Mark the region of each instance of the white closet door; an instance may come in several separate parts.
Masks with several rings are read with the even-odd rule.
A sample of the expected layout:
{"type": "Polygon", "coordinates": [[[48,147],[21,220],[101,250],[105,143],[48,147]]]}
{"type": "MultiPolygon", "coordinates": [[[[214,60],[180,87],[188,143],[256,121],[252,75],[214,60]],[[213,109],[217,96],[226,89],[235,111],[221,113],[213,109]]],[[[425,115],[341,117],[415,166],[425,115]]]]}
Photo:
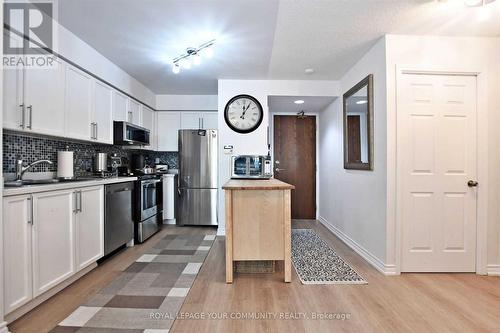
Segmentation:
{"type": "Polygon", "coordinates": [[[403,74],[398,86],[398,154],[400,158],[400,166],[401,213],[403,233],[402,242],[403,247],[401,264],[402,272],[475,272],[476,240],[476,188],[468,186],[468,180],[476,180],[476,148],[477,142],[476,119],[476,78],[472,76],[456,76],[403,74]]]}

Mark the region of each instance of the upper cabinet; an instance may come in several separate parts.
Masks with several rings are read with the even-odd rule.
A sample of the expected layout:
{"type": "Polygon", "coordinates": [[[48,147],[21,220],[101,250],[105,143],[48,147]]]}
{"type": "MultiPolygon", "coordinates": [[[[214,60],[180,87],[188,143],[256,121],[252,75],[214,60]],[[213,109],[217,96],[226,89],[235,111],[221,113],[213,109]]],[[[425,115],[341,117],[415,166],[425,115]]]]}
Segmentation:
{"type": "Polygon", "coordinates": [[[116,121],[128,121],[128,97],[125,95],[115,90],[114,92],[113,90],[113,120],[116,121]]]}
{"type": "Polygon", "coordinates": [[[141,126],[142,124],[142,118],[141,116],[142,112],[141,108],[141,104],[132,99],[129,98],[128,105],[129,105],[128,116],[128,122],[132,123],[136,125],[141,126]]]}
{"type": "Polygon", "coordinates": [[[142,106],[142,127],[146,128],[146,129],[150,130],[150,145],[144,147],[145,149],[154,150],[156,149],[157,138],[156,137],[154,122],[155,122],[154,111],[146,106],[142,106]]]}
{"type": "Polygon", "coordinates": [[[181,129],[181,112],[156,112],[156,125],[157,147],[157,151],[178,151],[178,130],[181,129]]]}
{"type": "Polygon", "coordinates": [[[217,112],[181,112],[181,129],[218,129],[217,122],[217,112]]]}
{"type": "Polygon", "coordinates": [[[86,140],[93,139],[95,127],[92,121],[92,111],[93,107],[92,102],[92,98],[93,78],[89,75],[72,66],[66,65],[66,72],[65,106],[66,112],[66,136],[72,138],[86,140]]]}
{"type": "MultiPolygon", "coordinates": [[[[59,136],[64,135],[64,124],[65,120],[64,103],[64,74],[65,63],[57,59],[56,64],[53,68],[24,68],[21,64],[16,68],[4,68],[3,72],[4,78],[3,123],[3,127],[8,129],[26,131],[43,134],[59,136]]],[[[12,43],[23,43],[19,37],[13,36],[11,40],[12,43]]],[[[5,33],[3,38],[9,38],[5,33]]]]}
{"type": "Polygon", "coordinates": [[[97,141],[102,143],[113,144],[113,89],[107,85],[95,79],[93,87],[94,87],[93,101],[94,103],[93,107],[92,118],[93,138],[97,141]]]}
{"type": "Polygon", "coordinates": [[[218,113],[216,112],[203,112],[202,115],[202,128],[205,129],[218,129],[218,113]]]}

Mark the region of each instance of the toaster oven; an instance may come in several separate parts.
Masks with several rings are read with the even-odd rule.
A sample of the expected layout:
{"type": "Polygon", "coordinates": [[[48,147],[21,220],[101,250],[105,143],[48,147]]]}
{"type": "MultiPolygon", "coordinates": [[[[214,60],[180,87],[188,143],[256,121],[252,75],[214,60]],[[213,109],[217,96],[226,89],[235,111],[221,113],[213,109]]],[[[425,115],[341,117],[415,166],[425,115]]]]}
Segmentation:
{"type": "Polygon", "coordinates": [[[271,164],[271,160],[267,156],[253,155],[240,155],[238,156],[232,156],[231,165],[232,169],[231,174],[231,178],[236,179],[268,179],[272,177],[271,164]]]}

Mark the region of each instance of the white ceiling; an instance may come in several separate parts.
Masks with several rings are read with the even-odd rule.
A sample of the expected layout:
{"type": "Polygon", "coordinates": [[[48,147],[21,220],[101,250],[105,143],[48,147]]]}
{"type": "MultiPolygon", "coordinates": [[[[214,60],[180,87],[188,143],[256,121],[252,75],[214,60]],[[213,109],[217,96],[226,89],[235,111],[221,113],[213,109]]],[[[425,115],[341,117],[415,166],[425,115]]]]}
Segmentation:
{"type": "Polygon", "coordinates": [[[302,111],[307,112],[318,112],[322,111],[330,104],[336,99],[336,97],[326,96],[268,96],[268,105],[270,113],[286,112],[290,112],[297,113],[302,111]],[[293,102],[297,100],[302,100],[305,102],[302,104],[296,104],[293,102]]]}
{"type": "Polygon", "coordinates": [[[383,34],[427,34],[459,36],[500,36],[500,0],[488,5],[493,17],[480,23],[477,19],[478,9],[465,7],[462,0],[435,1],[431,0],[199,0],[59,0],[58,19],[62,24],[157,94],[217,94],[217,79],[323,79],[338,80],[383,34]],[[214,58],[203,62],[200,66],[176,75],[171,72],[170,60],[181,53],[189,46],[196,46],[214,37],[218,39],[214,58]],[[311,75],[305,75],[304,70],[311,67],[317,71],[311,75]]]}

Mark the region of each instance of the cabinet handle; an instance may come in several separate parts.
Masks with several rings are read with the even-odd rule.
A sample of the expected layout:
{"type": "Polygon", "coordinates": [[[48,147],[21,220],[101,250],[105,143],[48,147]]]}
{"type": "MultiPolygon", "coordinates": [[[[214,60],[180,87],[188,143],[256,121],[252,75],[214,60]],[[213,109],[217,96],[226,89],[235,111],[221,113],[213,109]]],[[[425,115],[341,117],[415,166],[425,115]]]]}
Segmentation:
{"type": "Polygon", "coordinates": [[[204,118],[201,118],[202,129],[204,129],[204,118]]]}
{"type": "Polygon", "coordinates": [[[96,121],[95,126],[95,138],[97,141],[98,137],[98,124],[96,121]]]}
{"type": "Polygon", "coordinates": [[[79,196],[79,211],[81,214],[82,210],[82,192],[80,191],[78,192],[79,196]]]}
{"type": "Polygon", "coordinates": [[[74,192],[73,193],[73,202],[74,206],[73,213],[75,213],[75,215],[78,211],[77,205],[78,207],[77,200],[77,191],[76,191],[74,192]]]}
{"type": "Polygon", "coordinates": [[[20,118],[22,118],[20,127],[24,129],[25,127],[25,107],[24,103],[20,104],[19,106],[21,109],[22,117],[20,118]]]}
{"type": "Polygon", "coordinates": [[[27,200],[29,201],[29,205],[28,206],[29,210],[30,210],[28,219],[27,223],[31,225],[33,225],[33,204],[32,195],[30,195],[30,196],[27,200]]]}
{"type": "Polygon", "coordinates": [[[91,137],[89,138],[94,139],[94,123],[92,122],[90,123],[91,131],[91,137]]]}
{"type": "Polygon", "coordinates": [[[33,110],[32,105],[29,105],[27,108],[29,112],[29,125],[28,125],[25,127],[31,130],[32,128],[32,112],[33,110]]]}

